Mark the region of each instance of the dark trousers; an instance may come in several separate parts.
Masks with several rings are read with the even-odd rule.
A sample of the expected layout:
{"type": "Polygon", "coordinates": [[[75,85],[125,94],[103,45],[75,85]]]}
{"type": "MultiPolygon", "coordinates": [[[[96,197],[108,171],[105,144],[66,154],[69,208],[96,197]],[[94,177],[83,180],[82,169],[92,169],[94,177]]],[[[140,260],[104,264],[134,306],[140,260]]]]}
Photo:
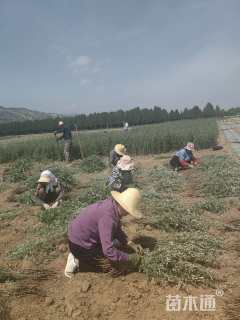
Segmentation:
{"type": "Polygon", "coordinates": [[[103,258],[104,256],[101,247],[98,247],[91,249],[88,250],[78,245],[73,243],[69,240],[69,248],[71,253],[72,253],[75,258],[79,259],[80,263],[80,269],[85,269],[86,267],[89,272],[89,268],[94,270],[95,271],[101,271],[101,269],[98,265],[98,259],[103,258]]]}
{"type": "Polygon", "coordinates": [[[175,155],[171,158],[170,162],[170,166],[174,169],[179,169],[181,168],[181,164],[179,158],[175,155]]]}

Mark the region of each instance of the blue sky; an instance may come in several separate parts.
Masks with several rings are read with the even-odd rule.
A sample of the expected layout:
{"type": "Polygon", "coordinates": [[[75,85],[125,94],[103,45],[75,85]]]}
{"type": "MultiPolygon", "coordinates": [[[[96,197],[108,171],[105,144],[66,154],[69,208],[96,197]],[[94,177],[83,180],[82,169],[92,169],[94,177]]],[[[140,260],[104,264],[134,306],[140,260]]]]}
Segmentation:
{"type": "Polygon", "coordinates": [[[80,0],[0,0],[0,106],[26,107],[47,112],[70,113],[84,113],[124,109],[137,106],[150,107],[157,105],[164,107],[181,109],[187,106],[199,105],[204,106],[207,101],[226,107],[240,106],[240,1],[234,0],[80,0]]]}

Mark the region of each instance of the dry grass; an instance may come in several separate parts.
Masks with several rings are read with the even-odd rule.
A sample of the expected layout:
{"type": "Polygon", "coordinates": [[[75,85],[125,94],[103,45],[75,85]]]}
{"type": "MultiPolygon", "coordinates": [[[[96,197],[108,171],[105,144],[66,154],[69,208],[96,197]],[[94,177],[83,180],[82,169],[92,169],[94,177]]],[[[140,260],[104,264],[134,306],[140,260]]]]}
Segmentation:
{"type": "Polygon", "coordinates": [[[0,296],[4,297],[22,297],[28,295],[46,296],[45,292],[40,287],[39,289],[39,285],[34,285],[28,284],[30,285],[24,285],[20,283],[21,284],[12,284],[7,287],[9,288],[1,289],[0,290],[0,296]]]}
{"type": "Polygon", "coordinates": [[[26,279],[34,281],[38,281],[47,280],[55,275],[55,272],[45,269],[25,269],[18,271],[11,270],[1,267],[0,268],[0,282],[3,283],[8,281],[12,281],[14,282],[20,280],[26,280],[26,279]]]}
{"type": "Polygon", "coordinates": [[[6,295],[1,294],[1,290],[0,292],[0,319],[3,320],[11,320],[9,307],[7,301],[8,301],[6,295]]]}
{"type": "Polygon", "coordinates": [[[225,320],[239,320],[240,316],[240,297],[234,297],[236,298],[231,298],[231,300],[226,302],[224,309],[225,316],[225,320]]]}

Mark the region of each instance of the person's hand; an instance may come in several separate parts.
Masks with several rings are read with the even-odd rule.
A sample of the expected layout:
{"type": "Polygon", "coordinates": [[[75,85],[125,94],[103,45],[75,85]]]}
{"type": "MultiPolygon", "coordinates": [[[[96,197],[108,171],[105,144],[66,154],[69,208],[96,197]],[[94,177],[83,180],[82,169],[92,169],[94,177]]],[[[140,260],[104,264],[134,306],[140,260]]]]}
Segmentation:
{"type": "Polygon", "coordinates": [[[194,165],[192,164],[187,165],[190,167],[188,168],[194,168],[194,165]]]}
{"type": "Polygon", "coordinates": [[[56,202],[52,204],[51,208],[57,208],[59,204],[57,200],[56,202]]]}
{"type": "Polygon", "coordinates": [[[46,203],[44,203],[43,206],[46,210],[50,209],[50,206],[46,203]]]}
{"type": "Polygon", "coordinates": [[[129,240],[128,245],[136,254],[143,256],[141,255],[144,255],[144,251],[141,245],[139,244],[135,244],[134,242],[130,241],[129,240]]]}

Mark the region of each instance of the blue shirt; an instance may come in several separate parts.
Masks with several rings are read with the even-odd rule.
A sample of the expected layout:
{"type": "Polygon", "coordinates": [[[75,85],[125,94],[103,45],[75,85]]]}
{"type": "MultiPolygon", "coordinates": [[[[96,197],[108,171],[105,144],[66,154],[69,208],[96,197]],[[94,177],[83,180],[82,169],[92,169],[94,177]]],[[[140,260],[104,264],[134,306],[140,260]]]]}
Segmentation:
{"type": "Polygon", "coordinates": [[[56,131],[56,133],[63,133],[63,135],[58,139],[71,140],[72,138],[72,134],[70,128],[64,126],[59,128],[56,131]]]}
{"type": "Polygon", "coordinates": [[[193,156],[191,151],[189,151],[184,148],[179,150],[176,152],[176,156],[180,159],[179,160],[191,161],[193,160],[193,156]]]}

